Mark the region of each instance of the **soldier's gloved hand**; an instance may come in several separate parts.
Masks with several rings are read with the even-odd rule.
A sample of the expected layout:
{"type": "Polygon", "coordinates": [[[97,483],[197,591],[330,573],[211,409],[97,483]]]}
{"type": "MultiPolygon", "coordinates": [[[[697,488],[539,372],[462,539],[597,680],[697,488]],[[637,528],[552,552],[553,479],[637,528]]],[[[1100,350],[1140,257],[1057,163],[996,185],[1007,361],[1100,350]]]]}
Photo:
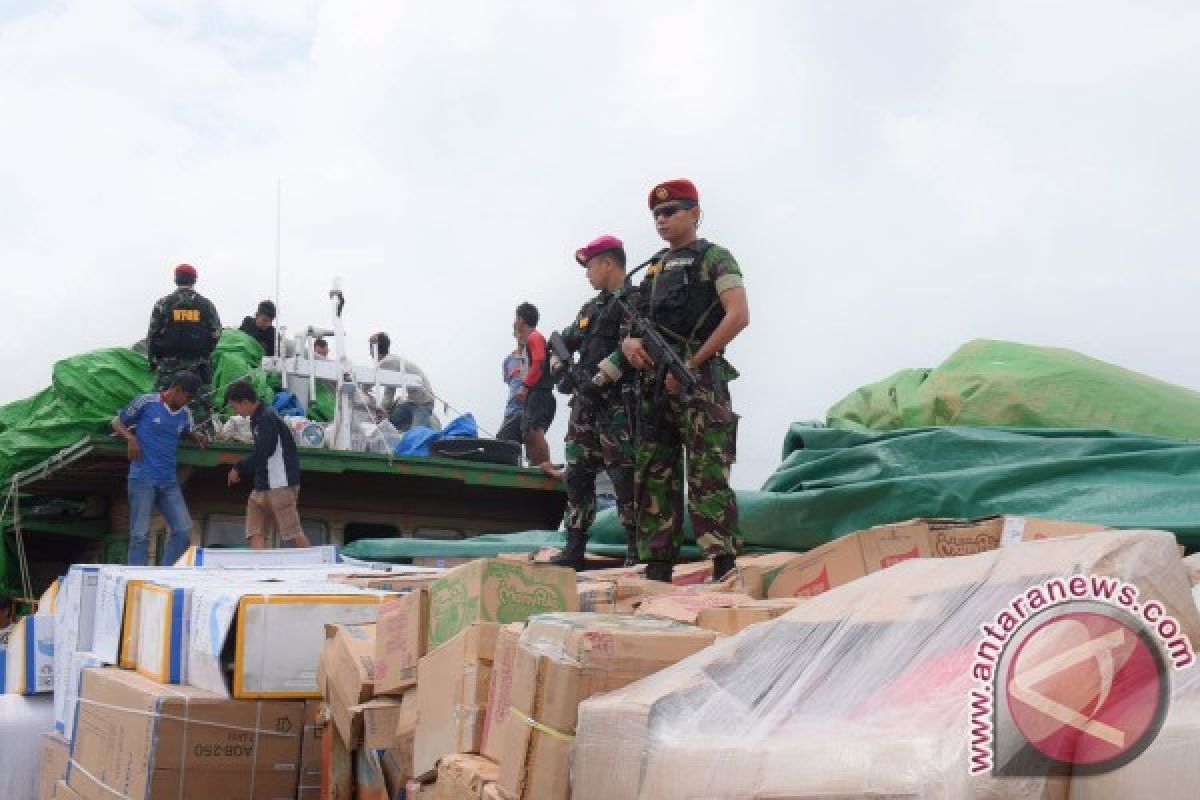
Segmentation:
{"type": "Polygon", "coordinates": [[[550,370],[552,374],[556,374],[560,372],[566,364],[556,355],[552,354],[549,361],[550,370]]]}
{"type": "Polygon", "coordinates": [[[598,371],[591,381],[597,386],[603,386],[619,381],[622,375],[622,370],[609,359],[604,359],[598,366],[598,371]]]}

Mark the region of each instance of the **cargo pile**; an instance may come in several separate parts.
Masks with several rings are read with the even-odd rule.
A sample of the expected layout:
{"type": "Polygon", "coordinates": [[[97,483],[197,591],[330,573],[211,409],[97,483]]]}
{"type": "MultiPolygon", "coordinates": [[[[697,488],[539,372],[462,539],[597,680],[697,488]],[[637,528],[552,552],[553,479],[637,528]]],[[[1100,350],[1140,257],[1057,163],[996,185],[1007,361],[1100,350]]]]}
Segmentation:
{"type": "Polygon", "coordinates": [[[713,584],[706,564],[680,565],[674,585],[647,581],[633,568],[577,573],[516,557],[475,560],[450,569],[399,567],[377,571],[337,563],[332,549],[190,552],[176,569],[75,566],[22,631],[25,641],[54,640],[33,691],[55,691],[55,731],[44,738],[39,798],[234,798],[248,800],[523,800],[790,797],[1039,798],[1089,800],[1137,796],[1176,797],[1181,751],[1200,737],[1200,685],[1186,673],[1176,682],[1161,734],[1143,755],[1109,775],[1060,774],[1015,778],[969,775],[967,700],[980,625],[1014,596],[1050,578],[1080,573],[1121,578],[1179,623],[1179,642],[1200,642],[1200,623],[1189,570],[1172,535],[1021,517],[995,517],[978,520],[918,520],[861,531],[808,552],[746,555],[732,578],[713,584]]]}

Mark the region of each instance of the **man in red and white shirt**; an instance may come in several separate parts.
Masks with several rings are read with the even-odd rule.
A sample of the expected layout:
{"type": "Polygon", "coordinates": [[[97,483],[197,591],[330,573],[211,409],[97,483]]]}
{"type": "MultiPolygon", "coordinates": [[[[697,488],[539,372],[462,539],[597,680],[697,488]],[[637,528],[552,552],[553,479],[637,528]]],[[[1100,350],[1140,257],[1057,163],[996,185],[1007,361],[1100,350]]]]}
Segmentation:
{"type": "Polygon", "coordinates": [[[550,463],[549,447],[545,435],[553,420],[556,410],[556,400],[553,393],[554,379],[549,368],[549,350],[545,338],[536,328],[540,316],[537,308],[530,303],[524,302],[517,307],[514,328],[518,341],[523,345],[528,369],[517,395],[523,402],[522,433],[524,438],[527,458],[530,464],[539,466],[550,463]]]}

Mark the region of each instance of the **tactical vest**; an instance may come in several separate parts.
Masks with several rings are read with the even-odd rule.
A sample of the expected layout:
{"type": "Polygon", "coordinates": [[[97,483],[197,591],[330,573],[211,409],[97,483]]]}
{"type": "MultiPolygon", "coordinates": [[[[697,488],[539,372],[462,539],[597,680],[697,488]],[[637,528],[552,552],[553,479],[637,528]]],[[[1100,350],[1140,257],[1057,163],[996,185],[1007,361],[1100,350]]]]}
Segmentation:
{"type": "Polygon", "coordinates": [[[157,355],[182,358],[207,358],[214,347],[210,329],[211,324],[209,307],[195,291],[188,289],[179,289],[169,296],[159,330],[155,333],[153,350],[157,355]]]}
{"type": "Polygon", "coordinates": [[[701,267],[708,251],[713,245],[708,241],[701,239],[681,251],[663,251],[649,269],[640,287],[641,302],[645,313],[670,339],[694,349],[700,347],[716,329],[724,317],[724,309],[720,303],[714,281],[703,279],[701,267]]]}
{"type": "Polygon", "coordinates": [[[610,293],[599,296],[588,303],[580,314],[577,324],[584,332],[584,338],[579,349],[579,362],[577,368],[581,374],[589,379],[598,371],[599,364],[616,350],[620,344],[622,316],[610,293]]]}

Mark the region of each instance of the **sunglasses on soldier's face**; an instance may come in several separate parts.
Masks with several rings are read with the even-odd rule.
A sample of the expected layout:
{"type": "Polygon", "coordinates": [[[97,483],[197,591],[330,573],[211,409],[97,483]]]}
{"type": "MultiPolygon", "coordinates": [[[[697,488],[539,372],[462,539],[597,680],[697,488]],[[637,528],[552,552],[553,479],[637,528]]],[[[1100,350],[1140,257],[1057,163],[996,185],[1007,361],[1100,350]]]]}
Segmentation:
{"type": "Polygon", "coordinates": [[[652,217],[656,219],[660,217],[669,218],[678,212],[691,207],[678,203],[669,203],[655,207],[652,211],[652,217]]]}

